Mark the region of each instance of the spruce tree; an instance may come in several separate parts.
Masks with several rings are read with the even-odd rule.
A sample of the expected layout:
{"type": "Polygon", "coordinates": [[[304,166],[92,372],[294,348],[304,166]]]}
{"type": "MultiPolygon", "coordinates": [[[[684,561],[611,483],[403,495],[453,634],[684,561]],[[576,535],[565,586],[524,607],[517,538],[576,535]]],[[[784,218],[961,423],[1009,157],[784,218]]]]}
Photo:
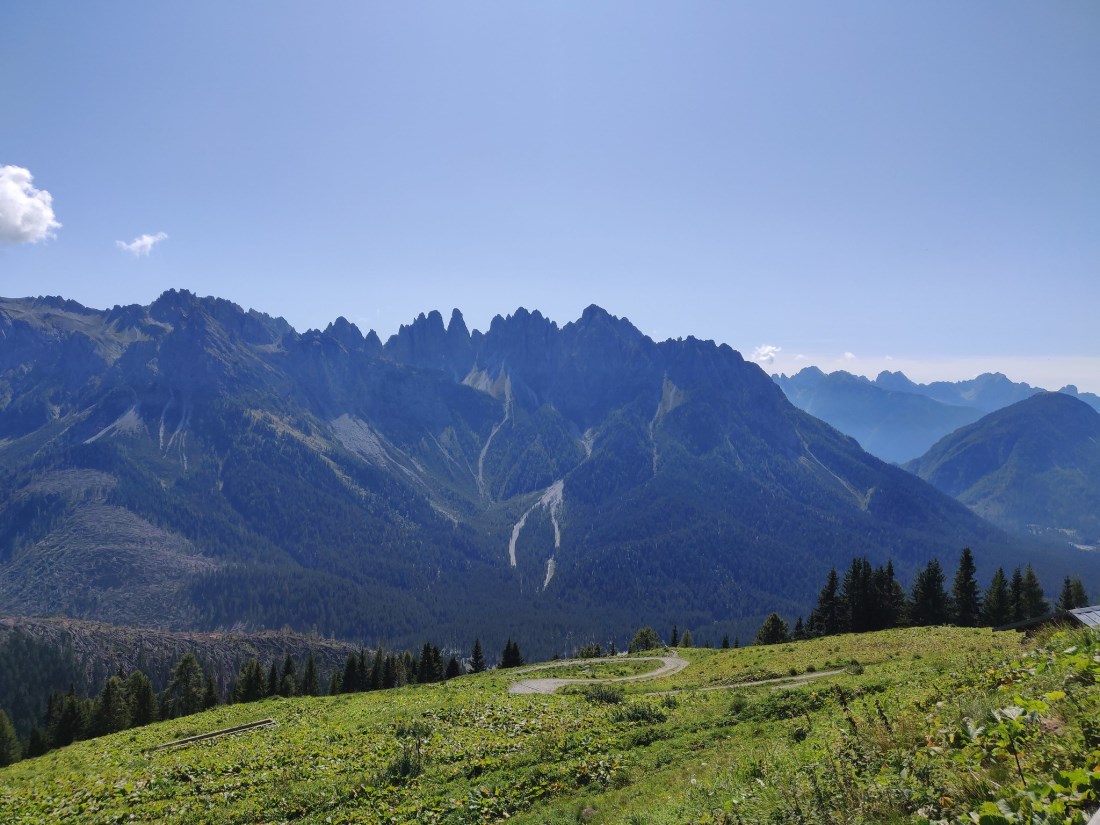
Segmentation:
{"type": "Polygon", "coordinates": [[[891,559],[884,568],[877,568],[874,574],[874,586],[877,605],[875,629],[887,629],[903,625],[906,620],[906,598],[904,590],[896,578],[891,559]]]}
{"type": "Polygon", "coordinates": [[[1088,606],[1089,599],[1080,576],[1072,578],[1068,576],[1064,580],[1064,584],[1057,605],[1059,610],[1068,610],[1088,606]]]}
{"type": "Polygon", "coordinates": [[[385,673],[386,655],[382,646],[380,645],[373,655],[372,664],[369,681],[369,690],[378,690],[386,687],[386,678],[385,673]]]}
{"type": "Polygon", "coordinates": [[[1025,619],[1036,618],[1046,615],[1050,609],[1049,603],[1045,600],[1043,590],[1031,565],[1028,564],[1023,576],[1021,595],[1021,608],[1025,619]]]}
{"type": "Polygon", "coordinates": [[[296,665],[289,653],[285,657],[279,684],[279,695],[286,697],[293,697],[299,695],[299,686],[297,676],[296,665]]]}
{"type": "Polygon", "coordinates": [[[1014,620],[1012,600],[1007,579],[1002,568],[998,568],[993,575],[988,588],[983,599],[981,616],[983,625],[991,627],[999,627],[1010,623],[1014,620]]]}
{"type": "Polygon", "coordinates": [[[22,758],[22,748],[14,727],[6,712],[0,709],[0,767],[11,765],[22,758]]]}
{"type": "Polygon", "coordinates": [[[678,645],[680,640],[678,629],[676,624],[674,623],[672,627],[669,643],[669,647],[674,647],[678,645]]]}
{"type": "Polygon", "coordinates": [[[478,673],[483,672],[486,668],[486,664],[481,644],[479,638],[475,638],[472,651],[470,668],[472,673],[478,673]]]}
{"type": "Polygon", "coordinates": [[[770,645],[789,641],[789,632],[787,623],[776,613],[772,613],[765,620],[757,632],[755,644],[760,645],[770,645]]]}
{"type": "Polygon", "coordinates": [[[952,617],[954,624],[964,627],[976,627],[980,619],[981,599],[977,583],[975,578],[976,568],[970,548],[966,546],[962,551],[953,584],[951,604],[952,608],[952,617]]]}
{"type": "Polygon", "coordinates": [[[500,666],[502,668],[510,668],[522,666],[524,663],[524,659],[521,653],[518,643],[509,638],[506,643],[503,651],[500,666]]]}
{"type": "Polygon", "coordinates": [[[203,705],[205,710],[215,707],[219,704],[219,694],[212,670],[208,669],[205,676],[203,705]]]}
{"type": "Polygon", "coordinates": [[[280,681],[280,676],[276,663],[273,659],[268,672],[265,696],[274,696],[279,695],[280,681]]]}
{"type": "Polygon", "coordinates": [[[31,731],[25,754],[25,757],[31,758],[43,755],[50,749],[49,742],[46,733],[39,726],[35,725],[31,731]]]}
{"type": "Polygon", "coordinates": [[[722,649],[730,649],[730,641],[728,633],[723,635],[721,646],[722,649]]]}
{"type": "Polygon", "coordinates": [[[689,629],[685,629],[682,633],[679,646],[683,648],[692,648],[694,645],[693,637],[689,629]]]}
{"type": "Polygon", "coordinates": [[[1021,567],[1017,566],[1014,571],[1011,579],[1009,588],[1010,594],[1010,603],[1012,615],[1012,622],[1018,622],[1028,618],[1026,606],[1024,602],[1023,587],[1023,575],[1021,567]]]}
{"type": "Polygon", "coordinates": [[[662,646],[662,642],[656,632],[652,627],[646,626],[638,629],[634,635],[629,645],[628,649],[630,653],[634,653],[658,648],[662,646]]]}
{"type": "Polygon", "coordinates": [[[867,558],[854,558],[849,569],[845,575],[841,591],[841,603],[840,612],[842,629],[854,632],[863,632],[874,629],[873,619],[876,609],[872,570],[867,558]]]}
{"type": "Polygon", "coordinates": [[[202,710],[204,706],[205,688],[202,670],[194,653],[188,651],[181,659],[172,672],[168,687],[165,692],[165,717],[172,718],[193,714],[202,710]]]}
{"type": "Polygon", "coordinates": [[[349,653],[346,658],[341,685],[341,691],[344,693],[356,692],[366,688],[366,684],[361,685],[359,679],[359,657],[353,653],[349,653]]]}
{"type": "Polygon", "coordinates": [[[799,615],[792,632],[792,640],[802,640],[807,639],[802,617],[799,615]]]}
{"type": "Polygon", "coordinates": [[[946,624],[950,617],[948,596],[944,588],[945,579],[941,565],[936,559],[932,559],[923,570],[919,572],[914,582],[909,612],[912,626],[929,626],[946,624]]]}
{"type": "Polygon", "coordinates": [[[319,676],[315,660],[311,651],[308,655],[300,689],[301,696],[317,696],[320,692],[319,676]]]}
{"type": "Polygon", "coordinates": [[[329,696],[334,696],[342,693],[342,673],[338,670],[334,670],[330,678],[328,693],[329,696]]]}
{"type": "Polygon", "coordinates": [[[130,674],[125,682],[127,701],[130,714],[130,727],[139,727],[156,721],[158,717],[158,703],[150,680],[144,673],[139,670],[130,674]]]}
{"type": "Polygon", "coordinates": [[[457,658],[452,655],[449,659],[446,668],[445,675],[445,679],[449,680],[462,675],[462,667],[457,658]]]}
{"type": "Polygon", "coordinates": [[[124,682],[117,676],[111,676],[97,698],[90,726],[92,735],[99,736],[127,729],[130,725],[131,719],[124,682]]]}
{"type": "Polygon", "coordinates": [[[832,568],[828,574],[826,583],[819,594],[817,605],[811,613],[811,625],[810,632],[816,636],[833,635],[841,632],[845,629],[842,617],[842,609],[839,578],[836,569],[832,568]]]}

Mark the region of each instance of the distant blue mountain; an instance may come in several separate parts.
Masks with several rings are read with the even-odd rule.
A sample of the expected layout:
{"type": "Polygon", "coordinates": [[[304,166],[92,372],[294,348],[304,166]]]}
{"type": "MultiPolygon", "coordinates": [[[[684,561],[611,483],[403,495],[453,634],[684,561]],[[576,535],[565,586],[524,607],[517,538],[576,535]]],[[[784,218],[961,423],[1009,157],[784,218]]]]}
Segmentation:
{"type": "MultiPolygon", "coordinates": [[[[1046,391],[1023,382],[1014,382],[1001,373],[987,373],[970,380],[955,382],[938,381],[927,384],[916,384],[901,372],[884,371],[872,380],[843,371],[827,374],[815,367],[809,367],[792,376],[772,375],[773,379],[795,406],[820,418],[858,441],[865,450],[889,462],[903,463],[921,455],[940,439],[959,428],[976,421],[985,415],[1046,391]]],[[[1079,392],[1071,385],[1060,390],[1100,411],[1100,396],[1079,392]]]]}

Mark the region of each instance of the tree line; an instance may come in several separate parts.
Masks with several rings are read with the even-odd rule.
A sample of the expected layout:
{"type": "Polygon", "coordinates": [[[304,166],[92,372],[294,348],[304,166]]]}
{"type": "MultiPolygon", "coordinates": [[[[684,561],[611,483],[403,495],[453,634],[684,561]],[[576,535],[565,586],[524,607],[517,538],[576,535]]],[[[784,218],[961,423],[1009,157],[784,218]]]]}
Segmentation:
{"type": "MultiPolygon", "coordinates": [[[[842,580],[835,567],[830,571],[806,622],[799,616],[792,630],[776,612],[769,615],[758,630],[756,644],[769,644],[842,633],[875,631],[897,627],[945,625],[999,627],[1047,615],[1052,610],[1040,582],[1031,565],[1016,567],[1010,578],[1001,567],[995,571],[986,591],[981,590],[975,577],[976,568],[970,548],[964,548],[949,592],[941,563],[934,559],[919,571],[908,595],[895,577],[892,562],[874,569],[866,558],[854,557],[842,580]]],[[[1067,610],[1088,605],[1088,595],[1080,578],[1067,576],[1056,604],[1057,609],[1067,610]]]]}
{"type": "MultiPolygon", "coordinates": [[[[34,757],[78,741],[149,724],[156,721],[194,714],[223,702],[211,669],[203,669],[195,653],[187,652],[173,668],[166,688],[158,697],[149,678],[139,670],[110,677],[96,697],[79,697],[72,686],[66,693],[54,692],[49,696],[42,725],[34,725],[26,741],[21,741],[8,715],[0,708],[0,767],[27,757],[34,757]]],[[[466,674],[489,669],[480,640],[475,639],[467,665],[452,654],[444,664],[440,647],[426,641],[418,653],[362,649],[357,653],[348,653],[343,670],[335,670],[328,679],[327,694],[333,695],[440,682],[466,674]]],[[[233,703],[253,702],[272,697],[321,696],[322,679],[311,652],[300,672],[294,658],[287,653],[281,664],[274,659],[266,669],[257,658],[249,658],[241,667],[226,701],[233,703]]],[[[519,644],[509,637],[499,659],[499,668],[518,667],[525,663],[519,644]]]]}

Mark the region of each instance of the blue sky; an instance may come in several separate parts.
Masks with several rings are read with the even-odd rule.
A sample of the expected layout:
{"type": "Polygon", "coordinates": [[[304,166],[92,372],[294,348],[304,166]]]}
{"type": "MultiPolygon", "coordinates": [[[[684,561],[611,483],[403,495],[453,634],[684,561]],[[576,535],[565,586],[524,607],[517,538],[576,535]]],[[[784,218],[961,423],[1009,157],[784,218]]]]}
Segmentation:
{"type": "Polygon", "coordinates": [[[460,308],[473,328],[523,305],[565,323],[595,302],[658,338],[694,335],[729,343],[749,357],[760,346],[779,348],[764,368],[790,372],[809,363],[867,373],[900,366],[919,380],[968,377],[992,369],[1051,388],[1067,383],[1100,392],[1100,7],[1095,2],[577,3],[146,2],[66,3],[6,3],[0,14],[0,165],[28,170],[34,181],[0,184],[0,210],[27,207],[24,223],[6,233],[0,218],[0,295],[61,294],[93,306],[148,302],[167,287],[183,287],[283,316],[300,329],[323,326],[340,314],[386,337],[422,310],[460,308]],[[35,192],[49,192],[54,227],[35,192]]]}

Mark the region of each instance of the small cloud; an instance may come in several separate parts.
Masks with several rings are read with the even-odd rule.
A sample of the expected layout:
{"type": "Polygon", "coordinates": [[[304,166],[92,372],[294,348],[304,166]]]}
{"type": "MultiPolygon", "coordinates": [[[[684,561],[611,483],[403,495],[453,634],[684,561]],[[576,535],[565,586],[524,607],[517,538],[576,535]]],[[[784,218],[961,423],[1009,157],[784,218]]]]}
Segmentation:
{"type": "Polygon", "coordinates": [[[148,256],[152,250],[154,245],[168,238],[167,234],[163,232],[159,232],[154,235],[142,234],[129,243],[122,241],[116,241],[116,246],[120,249],[130,253],[137,257],[148,256]]]}
{"type": "Polygon", "coordinates": [[[884,356],[884,360],[888,361],[892,361],[894,360],[893,356],[889,355],[884,356]]]}
{"type": "Polygon", "coordinates": [[[52,207],[52,196],[48,191],[36,189],[32,184],[33,178],[28,169],[10,165],[0,166],[0,245],[13,245],[25,243],[36,243],[51,238],[61,225],[56,219],[52,207]]]}
{"type": "Polygon", "coordinates": [[[796,355],[794,360],[799,361],[806,360],[807,356],[801,353],[796,355]]]}
{"type": "Polygon", "coordinates": [[[856,355],[850,351],[846,351],[843,355],[844,360],[856,360],[856,355]]]}
{"type": "Polygon", "coordinates": [[[759,363],[770,365],[774,363],[777,354],[781,351],[781,347],[773,345],[762,345],[756,347],[751,354],[751,359],[759,363]]]}

